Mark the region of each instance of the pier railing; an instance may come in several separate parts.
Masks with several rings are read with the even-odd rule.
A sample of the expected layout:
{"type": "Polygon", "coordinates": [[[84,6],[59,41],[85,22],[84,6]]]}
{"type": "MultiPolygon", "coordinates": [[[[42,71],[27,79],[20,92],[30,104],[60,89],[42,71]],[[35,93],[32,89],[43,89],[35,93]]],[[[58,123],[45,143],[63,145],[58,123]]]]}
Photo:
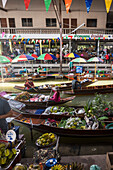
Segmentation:
{"type": "MultiPolygon", "coordinates": [[[[60,34],[60,32],[59,28],[55,28],[54,30],[54,28],[50,29],[46,28],[0,28],[0,33],[1,35],[3,31],[4,32],[7,34],[60,34]]],[[[71,33],[74,34],[113,34],[113,29],[93,29],[83,28],[85,29],[80,29],[75,32],[71,33]]],[[[63,34],[67,34],[74,30],[76,28],[63,28],[62,31],[63,34]]]]}

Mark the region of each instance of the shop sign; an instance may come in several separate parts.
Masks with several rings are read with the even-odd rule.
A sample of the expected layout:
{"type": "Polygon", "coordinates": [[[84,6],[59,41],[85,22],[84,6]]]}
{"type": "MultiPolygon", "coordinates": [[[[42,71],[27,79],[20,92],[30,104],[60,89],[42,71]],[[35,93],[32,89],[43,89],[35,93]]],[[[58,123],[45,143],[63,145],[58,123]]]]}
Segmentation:
{"type": "Polygon", "coordinates": [[[31,45],[27,45],[26,43],[26,48],[33,48],[35,46],[31,45]]]}
{"type": "Polygon", "coordinates": [[[80,38],[81,36],[82,39],[86,38],[90,38],[90,35],[79,35],[75,34],[74,37],[76,38],[80,38]]]}

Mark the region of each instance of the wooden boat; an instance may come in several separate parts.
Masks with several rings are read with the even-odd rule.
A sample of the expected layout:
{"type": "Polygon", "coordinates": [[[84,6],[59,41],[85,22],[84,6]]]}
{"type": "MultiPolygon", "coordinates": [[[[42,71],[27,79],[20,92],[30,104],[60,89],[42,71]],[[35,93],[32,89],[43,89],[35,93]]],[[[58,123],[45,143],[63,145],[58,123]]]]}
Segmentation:
{"type": "MultiPolygon", "coordinates": [[[[19,100],[17,101],[23,102],[26,106],[28,108],[44,108],[48,106],[52,106],[66,103],[67,102],[71,101],[77,96],[71,96],[73,97],[61,98],[62,99],[58,102],[57,102],[50,100],[46,101],[42,101],[38,102],[39,101],[35,102],[27,100],[19,100]]],[[[5,98],[3,99],[9,100],[9,97],[4,97],[4,95],[0,95],[0,97],[5,98]]],[[[7,92],[5,93],[10,95],[9,96],[13,94],[12,92],[7,92]]]]}
{"type": "MultiPolygon", "coordinates": [[[[23,82],[28,78],[26,77],[11,77],[9,78],[4,78],[3,81],[6,82],[23,82]]],[[[36,81],[46,79],[46,77],[39,77],[35,78],[32,78],[33,81],[36,81]]],[[[0,83],[2,83],[2,79],[0,77],[0,83]]]]}
{"type": "MultiPolygon", "coordinates": [[[[109,80],[113,79],[113,77],[108,75],[104,76],[106,77],[96,77],[97,80],[109,80]]],[[[77,79],[81,79],[79,81],[86,79],[92,80],[92,81],[96,78],[92,77],[88,77],[80,76],[76,75],[80,78],[77,79]]],[[[74,80],[74,75],[65,75],[63,76],[69,80],[74,80]]]]}
{"type": "MultiPolygon", "coordinates": [[[[53,87],[57,86],[57,84],[53,85],[55,84],[51,84],[51,85],[48,86],[50,87],[46,86],[48,87],[44,87],[38,86],[33,88],[27,89],[25,89],[25,88],[21,86],[16,86],[18,85],[14,86],[14,88],[22,91],[26,91],[34,93],[50,93],[53,87]]],[[[60,91],[71,90],[72,85],[71,84],[73,83],[70,82],[66,82],[68,83],[60,83],[58,84],[59,90],[60,91]]]]}
{"type": "MultiPolygon", "coordinates": [[[[112,137],[113,135],[113,129],[102,129],[90,130],[86,129],[88,130],[76,129],[69,129],[56,127],[52,127],[47,125],[44,125],[45,121],[44,117],[41,116],[43,115],[39,115],[39,118],[32,117],[34,116],[32,115],[26,114],[22,114],[20,115],[14,119],[15,121],[25,125],[29,128],[31,129],[35,129],[36,130],[44,133],[47,132],[52,132],[60,136],[77,137],[112,137]]],[[[112,122],[113,122],[113,118],[112,117],[110,122],[107,121],[106,124],[112,122]]],[[[56,123],[59,123],[60,119],[58,118],[57,117],[56,123]]]]}
{"type": "Polygon", "coordinates": [[[63,92],[64,94],[73,95],[88,95],[98,93],[113,93],[113,85],[102,85],[100,86],[92,86],[88,87],[88,86],[86,87],[82,87],[82,89],[76,89],[74,93],[71,92],[73,91],[69,91],[63,92]]]}
{"type": "MultiPolygon", "coordinates": [[[[56,86],[57,86],[57,84],[53,85],[52,83],[51,85],[48,86],[50,87],[41,87],[40,89],[40,86],[34,87],[35,88],[25,89],[25,88],[21,86],[17,86],[17,85],[13,87],[18,90],[31,92],[34,93],[50,93],[52,88],[56,86]]],[[[64,91],[73,89],[72,88],[72,82],[68,82],[66,83],[62,83],[58,84],[59,90],[60,91],[64,91]]],[[[85,81],[81,83],[82,88],[83,87],[88,85],[92,83],[92,81],[85,81]]]]}

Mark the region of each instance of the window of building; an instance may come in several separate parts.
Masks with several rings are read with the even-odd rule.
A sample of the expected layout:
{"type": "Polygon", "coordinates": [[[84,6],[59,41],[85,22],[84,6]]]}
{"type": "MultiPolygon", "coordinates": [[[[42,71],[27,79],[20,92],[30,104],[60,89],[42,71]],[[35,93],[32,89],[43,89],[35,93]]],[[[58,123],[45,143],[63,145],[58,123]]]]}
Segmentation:
{"type": "Polygon", "coordinates": [[[57,26],[56,19],[57,18],[46,18],[46,27],[56,27],[57,26]]]}
{"type": "Polygon", "coordinates": [[[113,28],[113,12],[111,10],[108,14],[107,12],[107,17],[106,28],[113,28]]]}
{"type": "Polygon", "coordinates": [[[9,18],[9,27],[15,27],[15,18],[9,18]]]}
{"type": "Polygon", "coordinates": [[[7,27],[7,22],[6,18],[0,18],[0,26],[3,27],[7,27]]]}
{"type": "Polygon", "coordinates": [[[87,27],[97,27],[97,19],[87,19],[87,27]]]}
{"type": "Polygon", "coordinates": [[[32,27],[33,25],[32,18],[22,18],[22,27],[32,27]]]}

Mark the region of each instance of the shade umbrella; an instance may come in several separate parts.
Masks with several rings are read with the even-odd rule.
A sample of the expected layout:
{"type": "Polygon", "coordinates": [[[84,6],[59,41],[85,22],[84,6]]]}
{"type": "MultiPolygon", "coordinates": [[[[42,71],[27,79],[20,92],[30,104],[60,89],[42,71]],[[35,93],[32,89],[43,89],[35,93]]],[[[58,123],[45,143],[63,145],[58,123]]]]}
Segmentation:
{"type": "MultiPolygon", "coordinates": [[[[37,59],[39,57],[35,54],[30,54],[30,56],[34,57],[34,59],[37,59]]],[[[33,60],[32,61],[32,72],[33,70],[33,60]]]]}
{"type": "Polygon", "coordinates": [[[37,59],[39,57],[35,54],[31,54],[29,55],[37,59]]]}
{"type": "MultiPolygon", "coordinates": [[[[0,56],[0,63],[3,63],[1,64],[6,63],[10,63],[10,60],[5,56],[0,56]]],[[[4,82],[3,72],[2,65],[1,67],[1,72],[2,82],[4,82]]]]}
{"type": "Polygon", "coordinates": [[[69,53],[64,56],[66,58],[79,58],[80,56],[74,53],[69,53]]]}
{"type": "Polygon", "coordinates": [[[57,59],[53,54],[45,53],[43,54],[38,57],[38,60],[57,60],[57,59]]]}
{"type": "MultiPolygon", "coordinates": [[[[12,63],[24,61],[25,63],[25,61],[34,60],[35,58],[29,55],[23,54],[24,55],[19,55],[15,58],[12,60],[12,63]]],[[[25,69],[26,67],[26,62],[25,64],[25,69]]],[[[27,74],[27,70],[26,68],[26,72],[27,74]]]]}
{"type": "Polygon", "coordinates": [[[5,56],[6,58],[10,60],[11,63],[12,61],[13,60],[9,57],[5,56]]]}
{"type": "Polygon", "coordinates": [[[96,77],[96,62],[103,62],[103,60],[101,58],[97,57],[93,57],[88,60],[86,61],[91,62],[95,62],[95,79],[96,77]]]}
{"type": "Polygon", "coordinates": [[[88,62],[87,61],[87,60],[81,57],[71,60],[71,62],[84,63],[88,62]]]}

